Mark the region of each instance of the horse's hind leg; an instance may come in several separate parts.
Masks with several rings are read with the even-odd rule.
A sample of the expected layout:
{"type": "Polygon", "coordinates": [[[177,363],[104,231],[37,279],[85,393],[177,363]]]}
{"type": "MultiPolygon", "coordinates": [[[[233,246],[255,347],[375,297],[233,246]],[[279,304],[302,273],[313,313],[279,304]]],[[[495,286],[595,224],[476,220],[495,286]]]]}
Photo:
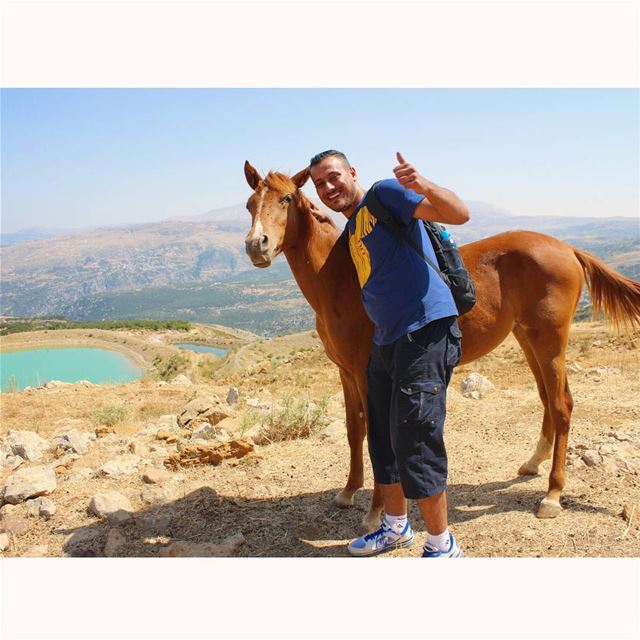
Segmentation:
{"type": "Polygon", "coordinates": [[[545,410],[548,414],[550,427],[547,435],[552,433],[554,445],[548,491],[546,496],[541,503],[536,515],[541,518],[556,517],[561,511],[560,498],[565,482],[565,468],[568,437],[573,402],[566,376],[566,365],[565,358],[569,327],[547,327],[544,331],[529,329],[525,330],[526,340],[535,357],[543,382],[547,400],[545,410]]]}
{"type": "Polygon", "coordinates": [[[346,487],[335,496],[335,501],[338,506],[345,507],[353,506],[354,502],[353,496],[357,490],[363,486],[364,479],[363,474],[363,442],[366,430],[365,411],[360,398],[355,380],[352,375],[340,368],[339,371],[344,393],[346,419],[347,437],[350,449],[350,467],[346,487]]]}
{"type": "Polygon", "coordinates": [[[551,458],[555,434],[548,406],[547,397],[542,374],[534,353],[528,343],[525,331],[518,325],[513,329],[513,333],[521,347],[530,368],[534,376],[544,413],[541,432],[538,441],[535,452],[527,461],[522,464],[518,470],[518,475],[537,475],[539,471],[539,465],[543,462],[551,458]]]}

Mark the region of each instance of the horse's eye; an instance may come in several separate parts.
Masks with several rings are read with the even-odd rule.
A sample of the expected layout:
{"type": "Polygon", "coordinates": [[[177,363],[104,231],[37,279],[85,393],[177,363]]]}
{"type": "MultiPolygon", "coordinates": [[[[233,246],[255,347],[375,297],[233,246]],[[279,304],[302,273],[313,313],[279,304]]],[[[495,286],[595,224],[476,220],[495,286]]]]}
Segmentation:
{"type": "Polygon", "coordinates": [[[286,205],[290,204],[292,200],[292,196],[291,195],[287,195],[282,198],[281,203],[286,205]]]}

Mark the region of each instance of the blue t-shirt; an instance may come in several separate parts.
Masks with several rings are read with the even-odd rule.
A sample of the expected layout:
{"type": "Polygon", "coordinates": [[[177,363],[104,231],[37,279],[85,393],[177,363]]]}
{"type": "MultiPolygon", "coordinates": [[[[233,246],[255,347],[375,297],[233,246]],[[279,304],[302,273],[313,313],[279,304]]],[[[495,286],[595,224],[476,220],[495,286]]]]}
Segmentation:
{"type": "MultiPolygon", "coordinates": [[[[432,321],[445,317],[457,315],[457,310],[450,291],[438,273],[406,243],[397,241],[386,228],[363,205],[364,199],[347,222],[346,230],[350,252],[358,274],[365,310],[375,326],[374,343],[378,345],[389,344],[410,332],[415,331],[432,321]]],[[[437,265],[437,260],[422,221],[413,218],[416,207],[425,197],[406,189],[394,178],[379,182],[375,192],[379,200],[429,258],[437,265]]]]}

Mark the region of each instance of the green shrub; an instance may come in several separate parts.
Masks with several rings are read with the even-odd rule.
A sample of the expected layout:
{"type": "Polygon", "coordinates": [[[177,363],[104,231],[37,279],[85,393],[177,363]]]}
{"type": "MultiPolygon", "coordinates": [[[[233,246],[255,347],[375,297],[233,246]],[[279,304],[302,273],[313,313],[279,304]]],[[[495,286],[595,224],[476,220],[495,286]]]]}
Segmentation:
{"type": "Polygon", "coordinates": [[[94,423],[111,427],[119,423],[123,422],[127,415],[128,411],[124,405],[107,405],[100,408],[91,409],[90,416],[94,423]]]}
{"type": "Polygon", "coordinates": [[[316,403],[311,403],[307,397],[297,401],[292,395],[288,394],[283,397],[282,403],[279,407],[275,407],[263,418],[261,430],[261,434],[264,438],[273,442],[303,438],[307,438],[321,429],[327,423],[327,413],[328,397],[324,397],[316,403]]]}
{"type": "Polygon", "coordinates": [[[202,376],[209,379],[214,379],[216,371],[224,360],[220,358],[204,356],[198,364],[198,367],[202,376]]]}
{"type": "Polygon", "coordinates": [[[153,364],[156,369],[157,375],[161,380],[168,380],[174,377],[178,374],[184,371],[189,361],[187,357],[181,354],[174,354],[165,359],[160,356],[156,356],[153,361],[153,364]]]}

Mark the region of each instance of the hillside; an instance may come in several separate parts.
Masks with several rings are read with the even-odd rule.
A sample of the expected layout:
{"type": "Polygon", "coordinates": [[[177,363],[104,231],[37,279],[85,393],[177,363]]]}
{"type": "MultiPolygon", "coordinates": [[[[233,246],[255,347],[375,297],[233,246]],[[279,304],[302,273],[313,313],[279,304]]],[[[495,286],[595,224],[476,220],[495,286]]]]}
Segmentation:
{"type": "MultiPolygon", "coordinates": [[[[260,271],[253,268],[244,252],[244,238],[249,228],[250,218],[243,206],[239,205],[188,218],[167,220],[152,224],[107,228],[35,241],[17,242],[1,249],[2,315],[25,316],[61,315],[74,320],[89,320],[143,317],[157,319],[176,318],[234,326],[269,335],[313,327],[313,314],[299,292],[284,258],[280,257],[270,269],[260,271]]],[[[470,202],[472,217],[470,223],[454,230],[454,237],[461,244],[510,229],[529,229],[550,234],[595,254],[626,275],[640,279],[640,233],[636,220],[625,218],[604,218],[518,217],[485,203],[470,202]]],[[[341,216],[333,215],[339,225],[343,223],[341,216]]]]}
{"type": "MultiPolygon", "coordinates": [[[[55,486],[47,496],[2,506],[0,527],[5,556],[111,556],[236,555],[250,557],[346,557],[345,544],[357,534],[368,504],[372,480],[369,465],[365,465],[365,486],[352,509],[339,509],[331,501],[346,479],[349,461],[338,369],[328,361],[314,331],[265,340],[219,327],[193,327],[188,339],[225,340],[232,352],[225,361],[187,352],[181,375],[164,380],[150,369],[143,381],[121,386],[63,385],[2,395],[3,482],[13,473],[38,466],[55,470],[55,486]],[[214,435],[209,426],[197,431],[213,446],[231,437],[252,438],[254,451],[214,464],[166,465],[198,441],[195,427],[179,427],[178,417],[195,399],[215,406],[225,414],[214,435]],[[11,430],[37,432],[44,451],[38,460],[20,462],[15,471],[16,457],[8,453],[11,430]],[[310,435],[287,440],[265,437],[278,420],[290,430],[311,420],[310,435]],[[109,515],[95,508],[95,497],[117,491],[125,507],[109,515]],[[229,387],[238,389],[238,404],[226,403],[229,387]]],[[[448,395],[447,444],[450,464],[449,497],[451,526],[468,557],[638,557],[640,553],[640,410],[636,401],[640,393],[639,335],[617,336],[601,323],[580,323],[572,327],[568,356],[570,384],[575,403],[569,440],[567,475],[562,514],[554,520],[538,520],[533,513],[547,488],[549,464],[545,462],[540,476],[519,478],[515,471],[534,451],[543,414],[534,382],[512,335],[490,355],[455,371],[448,395]],[[461,381],[472,371],[486,376],[496,388],[478,400],[462,396],[461,381]]],[[[170,343],[184,339],[184,333],[171,331],[147,332],[101,332],[99,338],[135,349],[179,353],[170,343]]],[[[409,509],[419,544],[389,554],[395,557],[416,557],[425,535],[414,503],[409,509]]],[[[0,338],[0,343],[48,339],[43,331],[0,338]]]]}

